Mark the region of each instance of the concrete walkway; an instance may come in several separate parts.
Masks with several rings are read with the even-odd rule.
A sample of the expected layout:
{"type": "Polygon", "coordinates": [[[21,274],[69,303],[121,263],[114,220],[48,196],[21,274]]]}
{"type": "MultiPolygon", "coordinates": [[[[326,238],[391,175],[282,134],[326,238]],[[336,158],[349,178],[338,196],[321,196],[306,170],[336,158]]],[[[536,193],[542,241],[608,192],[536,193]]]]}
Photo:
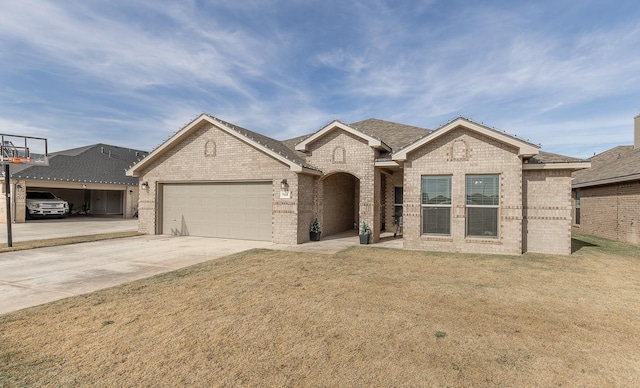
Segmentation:
{"type": "MultiPolygon", "coordinates": [[[[333,254],[337,252],[353,246],[360,245],[357,231],[348,231],[320,239],[322,241],[312,241],[296,245],[289,245],[275,244],[271,249],[300,252],[305,252],[327,254],[333,254]]],[[[381,240],[379,243],[366,245],[365,247],[376,247],[402,249],[402,237],[394,238],[392,233],[381,233],[381,240]]]]}

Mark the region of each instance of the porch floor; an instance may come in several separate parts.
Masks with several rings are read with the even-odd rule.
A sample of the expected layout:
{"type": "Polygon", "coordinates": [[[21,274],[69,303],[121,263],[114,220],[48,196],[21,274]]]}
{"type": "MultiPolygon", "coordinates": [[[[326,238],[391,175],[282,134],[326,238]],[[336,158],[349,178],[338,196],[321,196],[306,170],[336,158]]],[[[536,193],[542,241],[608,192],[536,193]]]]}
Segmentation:
{"type": "MultiPolygon", "coordinates": [[[[325,237],[322,237],[320,241],[311,241],[296,245],[276,244],[273,247],[274,249],[300,252],[310,252],[317,253],[332,254],[352,246],[360,245],[359,240],[358,232],[354,230],[351,230],[325,237]]],[[[362,246],[401,249],[403,248],[403,240],[401,235],[394,238],[393,232],[382,232],[380,242],[362,246]]]]}

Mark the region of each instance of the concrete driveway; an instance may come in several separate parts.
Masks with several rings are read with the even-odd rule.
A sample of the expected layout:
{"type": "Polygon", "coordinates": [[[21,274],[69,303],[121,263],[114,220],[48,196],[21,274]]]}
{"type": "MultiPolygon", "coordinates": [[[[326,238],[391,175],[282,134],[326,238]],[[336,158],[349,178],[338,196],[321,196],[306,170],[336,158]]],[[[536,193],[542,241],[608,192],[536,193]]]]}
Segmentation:
{"type": "Polygon", "coordinates": [[[3,253],[0,254],[0,314],[5,313],[75,295],[81,294],[139,279],[250,249],[272,247],[274,243],[268,242],[234,240],[192,237],[143,236],[3,253]]]}
{"type": "MultiPolygon", "coordinates": [[[[222,239],[185,236],[149,235],[11,252],[0,253],[0,315],[5,313],[71,296],[90,292],[177,269],[254,248],[263,248],[312,253],[331,254],[360,243],[356,231],[351,231],[326,238],[318,242],[309,242],[297,245],[285,245],[268,242],[222,239]]],[[[137,220],[70,218],[69,219],[21,224],[14,224],[13,241],[18,241],[124,231],[137,229],[137,220]]],[[[371,246],[391,248],[402,248],[402,240],[393,238],[388,232],[381,242],[371,246]]],[[[0,241],[6,242],[6,231],[0,241]]],[[[0,236],[3,228],[0,224],[0,236]]]]}
{"type": "MultiPolygon", "coordinates": [[[[44,239],[96,234],[111,233],[127,231],[136,231],[138,227],[138,219],[124,219],[120,217],[70,217],[65,219],[30,220],[25,223],[12,224],[12,239],[14,242],[44,239]]],[[[0,243],[7,243],[7,231],[6,224],[0,224],[0,243]]]]}

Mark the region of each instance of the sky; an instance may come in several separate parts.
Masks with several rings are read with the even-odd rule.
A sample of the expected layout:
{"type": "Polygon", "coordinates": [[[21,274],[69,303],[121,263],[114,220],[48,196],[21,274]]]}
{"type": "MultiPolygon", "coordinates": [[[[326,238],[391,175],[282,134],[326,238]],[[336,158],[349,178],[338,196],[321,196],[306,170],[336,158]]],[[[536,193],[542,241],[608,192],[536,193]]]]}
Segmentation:
{"type": "Polygon", "coordinates": [[[542,145],[544,151],[585,158],[618,145],[633,144],[633,118],[640,113],[640,4],[635,0],[542,0],[538,1],[490,0],[359,1],[339,0],[221,0],[217,1],[81,0],[74,1],[0,0],[0,133],[47,137],[50,152],[99,143],[150,151],[203,112],[279,140],[312,133],[335,119],[350,123],[373,117],[436,130],[459,115],[542,145]]]}

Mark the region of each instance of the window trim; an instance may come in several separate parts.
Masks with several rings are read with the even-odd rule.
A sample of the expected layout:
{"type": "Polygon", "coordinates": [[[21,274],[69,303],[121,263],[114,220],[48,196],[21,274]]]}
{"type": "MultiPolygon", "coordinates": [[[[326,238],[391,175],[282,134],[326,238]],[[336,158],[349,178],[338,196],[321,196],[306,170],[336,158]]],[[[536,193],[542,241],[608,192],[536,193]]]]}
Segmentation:
{"type": "Polygon", "coordinates": [[[452,236],[452,221],[453,197],[453,175],[421,175],[420,180],[420,197],[421,210],[420,215],[421,225],[420,229],[421,233],[421,236],[448,237],[452,236]],[[423,188],[423,184],[424,178],[448,178],[449,184],[449,198],[450,200],[448,204],[424,204],[422,197],[424,194],[423,188]],[[424,233],[424,208],[449,208],[449,233],[446,234],[442,233],[424,233]]]}
{"type": "Polygon", "coordinates": [[[581,222],[581,198],[580,191],[581,190],[577,189],[574,192],[574,210],[573,225],[580,226],[581,222]]]}
{"type": "Polygon", "coordinates": [[[402,217],[403,209],[404,195],[404,191],[403,186],[393,186],[394,188],[394,197],[393,201],[394,209],[394,222],[399,223],[399,217],[402,217]],[[402,191],[402,201],[398,202],[397,198],[398,190],[402,191]],[[397,217],[398,212],[397,211],[399,207],[400,209],[400,215],[401,216],[397,217]]]}
{"type": "Polygon", "coordinates": [[[466,174],[465,177],[465,238],[476,239],[489,239],[494,240],[500,238],[500,208],[501,202],[500,198],[501,192],[501,174],[497,173],[498,174],[466,174]],[[477,177],[481,179],[481,177],[497,177],[497,197],[498,201],[497,205],[487,205],[469,204],[468,201],[469,194],[468,179],[470,177],[477,177]],[[486,208],[496,209],[496,236],[480,235],[473,235],[469,233],[469,208],[481,208],[488,209],[486,208]]]}

